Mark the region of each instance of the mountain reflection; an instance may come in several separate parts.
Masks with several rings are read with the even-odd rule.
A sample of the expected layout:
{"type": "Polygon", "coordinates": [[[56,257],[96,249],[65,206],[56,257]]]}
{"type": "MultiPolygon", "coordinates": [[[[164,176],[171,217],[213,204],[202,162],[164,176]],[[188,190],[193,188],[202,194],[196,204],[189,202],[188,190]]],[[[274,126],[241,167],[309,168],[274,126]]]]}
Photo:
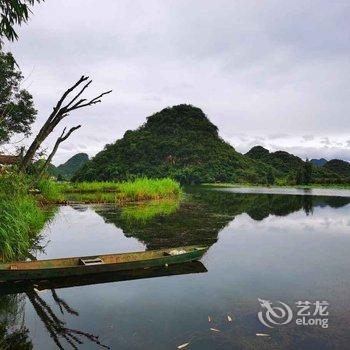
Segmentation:
{"type": "Polygon", "coordinates": [[[123,230],[126,237],[134,237],[145,243],[148,249],[155,249],[163,247],[171,247],[197,244],[212,245],[217,239],[218,233],[238,215],[245,213],[254,220],[259,221],[263,220],[270,215],[283,216],[302,210],[308,215],[312,214],[314,208],[327,206],[337,208],[350,204],[350,198],[338,197],[267,194],[251,194],[235,193],[191,188],[180,203],[176,202],[153,202],[150,206],[146,204],[129,207],[119,208],[115,206],[97,206],[93,209],[108,223],[112,223],[123,230]]]}

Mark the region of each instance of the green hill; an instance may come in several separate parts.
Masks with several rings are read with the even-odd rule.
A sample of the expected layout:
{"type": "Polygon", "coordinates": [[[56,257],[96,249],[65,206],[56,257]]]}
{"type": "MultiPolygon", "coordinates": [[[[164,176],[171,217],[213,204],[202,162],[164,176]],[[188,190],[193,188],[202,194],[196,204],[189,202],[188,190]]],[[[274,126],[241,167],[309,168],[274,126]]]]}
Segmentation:
{"type": "Polygon", "coordinates": [[[281,181],[291,184],[298,183],[298,177],[300,177],[300,173],[304,172],[308,166],[310,167],[311,173],[311,181],[315,183],[340,183],[347,182],[343,174],[336,172],[330,167],[320,166],[316,165],[311,160],[309,165],[304,161],[300,158],[294,155],[284,151],[271,152],[261,146],[255,146],[245,154],[252,159],[258,160],[268,165],[272,166],[275,170],[275,177],[285,181],[281,181]]]}
{"type": "Polygon", "coordinates": [[[70,180],[79,168],[89,161],[89,158],[87,154],[83,153],[78,153],[72,157],[67,161],[63,164],[62,164],[57,167],[53,166],[55,165],[50,165],[50,167],[49,171],[54,175],[62,178],[65,180],[70,180]]]}
{"type": "Polygon", "coordinates": [[[246,182],[258,184],[306,184],[310,182],[321,183],[342,183],[347,181],[345,173],[336,172],[332,167],[317,166],[285,151],[272,152],[260,146],[254,147],[244,155],[239,153],[229,144],[219,137],[217,128],[200,109],[190,105],[184,104],[165,109],[148,117],[145,123],[137,129],[127,131],[122,138],[107,146],[92,159],[82,166],[73,177],[72,181],[120,181],[137,177],[145,177],[154,178],[171,177],[185,184],[224,182],[246,182]]]}
{"type": "Polygon", "coordinates": [[[331,171],[343,177],[347,177],[350,178],[350,163],[342,160],[337,159],[333,159],[333,160],[328,161],[323,167],[330,171],[331,171]]]}
{"type": "Polygon", "coordinates": [[[219,137],[217,127],[211,123],[201,109],[188,105],[184,104],[165,109],[148,117],[146,123],[134,131],[127,131],[124,136],[113,144],[109,145],[81,168],[74,177],[74,181],[109,180],[124,180],[128,178],[143,176],[154,178],[169,176],[183,183],[224,182],[239,182],[246,181],[258,183],[265,183],[269,167],[237,152],[234,148],[219,137]]]}
{"type": "Polygon", "coordinates": [[[304,165],[304,161],[300,158],[289,153],[284,151],[271,152],[261,146],[255,146],[246,153],[246,157],[247,156],[252,159],[258,160],[267,164],[273,167],[276,171],[278,177],[290,175],[293,172],[304,165]]]}

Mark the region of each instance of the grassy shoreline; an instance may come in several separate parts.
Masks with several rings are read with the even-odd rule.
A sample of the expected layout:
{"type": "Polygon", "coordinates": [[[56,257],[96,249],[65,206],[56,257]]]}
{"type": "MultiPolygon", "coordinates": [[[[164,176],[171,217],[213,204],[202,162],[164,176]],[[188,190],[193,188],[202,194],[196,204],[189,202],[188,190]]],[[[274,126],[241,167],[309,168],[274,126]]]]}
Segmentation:
{"type": "MultiPolygon", "coordinates": [[[[23,259],[27,256],[38,234],[55,211],[49,209],[55,204],[66,204],[73,195],[73,201],[77,202],[100,203],[110,203],[123,204],[127,202],[140,203],[155,200],[167,200],[180,197],[182,192],[179,183],[167,178],[155,180],[147,179],[139,179],[118,183],[65,183],[61,184],[51,180],[45,179],[36,182],[35,178],[14,172],[0,175],[0,260],[7,261],[23,259]]],[[[164,205],[163,211],[170,210],[171,206],[164,205]]]]}
{"type": "Polygon", "coordinates": [[[42,206],[32,195],[28,194],[31,184],[30,179],[22,175],[14,174],[9,174],[0,177],[0,260],[7,261],[9,260],[20,259],[26,256],[30,250],[38,233],[53,214],[53,210],[42,206]]]}
{"type": "Polygon", "coordinates": [[[62,203],[71,202],[94,203],[115,203],[120,204],[128,202],[142,202],[152,200],[158,200],[179,197],[181,194],[181,187],[177,182],[169,178],[159,179],[153,179],[142,178],[131,181],[119,182],[94,182],[68,183],[59,183],[47,180],[41,181],[38,185],[41,194],[42,200],[47,200],[51,202],[62,203]]]}

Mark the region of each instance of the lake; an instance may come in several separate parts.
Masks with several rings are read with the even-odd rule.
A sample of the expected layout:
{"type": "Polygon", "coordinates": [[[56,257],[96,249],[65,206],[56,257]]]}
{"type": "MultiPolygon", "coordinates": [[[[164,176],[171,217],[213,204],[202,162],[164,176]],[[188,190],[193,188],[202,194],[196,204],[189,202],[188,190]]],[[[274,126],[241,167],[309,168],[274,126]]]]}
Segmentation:
{"type": "Polygon", "coordinates": [[[73,349],[73,345],[80,349],[176,349],[183,344],[183,349],[348,349],[350,342],[350,252],[350,191],[333,190],[317,191],[260,189],[188,188],[181,201],[150,202],[121,208],[113,205],[80,205],[60,207],[54,219],[47,224],[33,253],[39,259],[133,251],[198,244],[211,246],[200,263],[174,269],[161,269],[133,279],[115,277],[88,281],[75,280],[76,286],[18,293],[0,290],[0,341],[11,344],[13,349],[73,349]],[[309,324],[299,325],[297,319],[302,319],[309,324]],[[309,315],[302,317],[300,311],[309,315]]]}

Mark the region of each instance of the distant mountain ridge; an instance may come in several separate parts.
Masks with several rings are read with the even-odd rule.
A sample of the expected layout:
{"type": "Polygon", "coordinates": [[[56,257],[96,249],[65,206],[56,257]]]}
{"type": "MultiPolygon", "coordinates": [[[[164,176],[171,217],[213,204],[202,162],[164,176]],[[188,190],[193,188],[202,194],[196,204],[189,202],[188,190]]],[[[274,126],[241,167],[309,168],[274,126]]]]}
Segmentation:
{"type": "Polygon", "coordinates": [[[64,163],[56,167],[55,166],[51,164],[49,170],[50,173],[55,176],[63,180],[70,180],[81,166],[82,166],[87,162],[89,161],[89,156],[85,153],[79,153],[73,156],[64,163]]]}
{"type": "Polygon", "coordinates": [[[310,160],[312,164],[316,165],[317,166],[322,166],[326,164],[327,162],[328,161],[324,158],[319,158],[321,159],[312,159],[310,160]]]}
{"type": "Polygon", "coordinates": [[[73,177],[72,181],[105,181],[109,180],[120,181],[144,176],[152,178],[170,177],[186,184],[222,182],[243,182],[261,184],[301,184],[311,181],[319,183],[337,183],[350,182],[345,164],[334,166],[316,166],[311,162],[306,162],[294,155],[284,151],[271,152],[261,146],[255,146],[245,154],[238,153],[234,147],[219,137],[217,128],[199,108],[189,105],[183,104],[164,109],[148,117],[145,123],[137,129],[126,131],[123,137],[112,144],[106,145],[104,149],[80,168],[73,177]]]}
{"type": "Polygon", "coordinates": [[[335,159],[333,159],[324,164],[324,168],[325,168],[336,173],[341,176],[350,178],[350,163],[343,160],[335,159]]]}

